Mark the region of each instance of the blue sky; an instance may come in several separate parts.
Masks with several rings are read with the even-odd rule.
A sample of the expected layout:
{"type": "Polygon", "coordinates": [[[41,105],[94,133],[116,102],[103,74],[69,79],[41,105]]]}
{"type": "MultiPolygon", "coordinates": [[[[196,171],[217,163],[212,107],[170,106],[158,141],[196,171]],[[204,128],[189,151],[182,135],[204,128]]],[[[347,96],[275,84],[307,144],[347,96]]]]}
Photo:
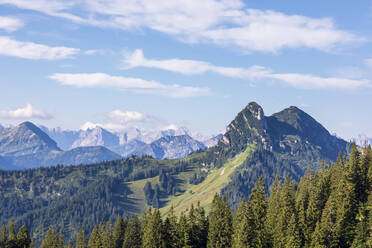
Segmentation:
{"type": "Polygon", "coordinates": [[[50,127],[59,126],[70,129],[97,124],[112,130],[118,130],[132,125],[157,128],[165,128],[172,125],[183,126],[208,134],[220,132],[249,101],[257,101],[264,109],[267,116],[291,105],[298,106],[319,121],[331,132],[347,139],[360,133],[372,136],[372,45],[372,3],[368,1],[290,1],[188,0],[161,1],[147,0],[0,0],[0,123],[13,125],[27,119],[50,127]]]}

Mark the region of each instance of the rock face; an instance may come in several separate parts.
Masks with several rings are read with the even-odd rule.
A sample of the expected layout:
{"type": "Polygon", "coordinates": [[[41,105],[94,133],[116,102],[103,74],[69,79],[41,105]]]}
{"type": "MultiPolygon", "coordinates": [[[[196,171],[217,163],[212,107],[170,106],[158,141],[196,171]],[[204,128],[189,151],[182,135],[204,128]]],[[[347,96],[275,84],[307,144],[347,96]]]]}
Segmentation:
{"type": "Polygon", "coordinates": [[[118,136],[100,127],[96,127],[92,129],[88,129],[84,131],[80,132],[78,139],[72,144],[71,148],[83,147],[88,146],[104,146],[109,149],[115,148],[119,146],[120,146],[120,141],[118,136]]]}
{"type": "Polygon", "coordinates": [[[81,131],[65,130],[64,130],[60,128],[48,128],[44,126],[40,126],[40,129],[46,133],[49,137],[53,139],[62,150],[67,150],[71,149],[72,146],[75,141],[79,138],[81,131]]]}
{"type": "Polygon", "coordinates": [[[151,156],[155,158],[170,158],[168,159],[177,158],[181,158],[186,156],[192,152],[202,149],[206,148],[204,144],[191,138],[190,136],[186,135],[182,135],[178,136],[169,136],[163,137],[155,141],[150,144],[147,144],[142,147],[134,152],[133,154],[141,156],[142,155],[147,155],[151,156]]]}

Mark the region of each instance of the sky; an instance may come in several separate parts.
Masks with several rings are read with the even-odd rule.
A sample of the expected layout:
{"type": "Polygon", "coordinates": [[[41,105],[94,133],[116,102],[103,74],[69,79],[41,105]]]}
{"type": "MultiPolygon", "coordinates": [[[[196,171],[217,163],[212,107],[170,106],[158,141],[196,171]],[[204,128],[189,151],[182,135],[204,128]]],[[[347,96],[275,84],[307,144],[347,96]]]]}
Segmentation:
{"type": "Polygon", "coordinates": [[[187,0],[160,1],[145,0],[0,0],[0,124],[15,125],[26,120],[51,127],[74,129],[99,125],[110,130],[119,131],[129,126],[159,129],[184,126],[206,134],[214,134],[222,131],[249,102],[255,101],[263,107],[267,116],[290,106],[297,106],[312,116],[331,132],[348,139],[362,133],[372,136],[372,1],[295,1],[187,0]]]}

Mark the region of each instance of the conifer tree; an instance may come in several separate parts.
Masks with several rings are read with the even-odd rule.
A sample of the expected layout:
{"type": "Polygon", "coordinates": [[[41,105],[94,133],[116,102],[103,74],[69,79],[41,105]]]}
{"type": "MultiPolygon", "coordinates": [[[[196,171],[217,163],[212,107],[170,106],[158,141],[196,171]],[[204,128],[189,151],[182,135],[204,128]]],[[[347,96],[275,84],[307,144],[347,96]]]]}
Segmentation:
{"type": "Polygon", "coordinates": [[[98,230],[99,229],[95,226],[92,231],[89,237],[88,247],[91,248],[98,248],[100,244],[100,236],[98,230]]]}
{"type": "Polygon", "coordinates": [[[125,223],[123,219],[122,219],[120,215],[118,215],[116,219],[116,220],[113,231],[113,237],[114,247],[117,248],[122,248],[124,238],[125,228],[125,223]]]}
{"type": "Polygon", "coordinates": [[[175,216],[173,205],[172,205],[170,209],[164,222],[163,228],[163,232],[165,244],[166,247],[172,248],[176,248],[180,247],[180,240],[181,238],[179,233],[179,229],[176,214],[175,216]]]}
{"type": "Polygon", "coordinates": [[[211,212],[209,216],[209,224],[208,239],[207,248],[224,248],[231,247],[232,243],[232,215],[231,210],[228,204],[226,196],[224,196],[222,200],[217,193],[213,199],[211,212]]]}
{"type": "Polygon", "coordinates": [[[253,222],[254,239],[253,242],[257,248],[268,247],[268,235],[265,227],[267,211],[267,204],[266,191],[265,186],[263,182],[263,177],[261,176],[257,181],[253,189],[249,199],[250,210],[253,222]]]}
{"type": "Polygon", "coordinates": [[[277,216],[277,220],[276,227],[273,234],[273,239],[274,237],[273,243],[274,247],[278,247],[280,248],[285,247],[287,240],[287,234],[289,227],[289,223],[291,219],[292,215],[296,214],[295,207],[295,198],[294,186],[292,182],[289,173],[286,177],[284,182],[279,192],[280,197],[279,202],[279,211],[277,216]]]}
{"type": "Polygon", "coordinates": [[[55,230],[51,229],[49,229],[46,234],[45,239],[42,241],[41,248],[60,248],[59,244],[60,245],[57,233],[55,230]]]}
{"type": "Polygon", "coordinates": [[[76,242],[76,248],[87,248],[87,243],[86,243],[87,241],[85,235],[85,230],[83,226],[78,233],[77,235],[76,242]]]}
{"type": "Polygon", "coordinates": [[[58,247],[60,248],[64,248],[64,239],[63,235],[62,230],[59,232],[58,239],[58,247]]]}
{"type": "Polygon", "coordinates": [[[145,224],[143,228],[143,232],[142,245],[143,248],[160,248],[162,247],[164,242],[162,232],[161,234],[162,226],[162,220],[160,215],[160,211],[156,208],[153,212],[150,208],[146,215],[146,219],[147,218],[144,222],[145,224]]]}
{"type": "Polygon", "coordinates": [[[27,229],[25,225],[23,225],[18,232],[17,237],[17,246],[20,248],[26,248],[30,247],[31,243],[31,239],[27,229]]]}
{"type": "Polygon", "coordinates": [[[289,222],[287,229],[285,247],[288,248],[299,248],[303,247],[300,234],[300,229],[298,223],[297,218],[295,213],[293,213],[289,222]]]}
{"type": "Polygon", "coordinates": [[[256,239],[254,228],[254,222],[251,208],[249,204],[243,199],[236,212],[234,218],[233,224],[233,228],[232,247],[235,248],[240,248],[255,247],[256,244],[254,243],[255,237],[256,239]]]}
{"type": "Polygon", "coordinates": [[[142,237],[141,222],[137,216],[132,216],[129,220],[126,228],[123,243],[123,248],[140,248],[142,245],[142,241],[141,243],[142,237]]]}
{"type": "Polygon", "coordinates": [[[179,223],[178,228],[179,226],[179,231],[180,238],[179,247],[184,248],[191,248],[191,239],[190,234],[191,230],[190,224],[184,212],[182,212],[179,219],[179,223]]]}
{"type": "Polygon", "coordinates": [[[7,233],[6,226],[4,225],[2,225],[0,229],[0,247],[5,247],[7,240],[7,233]]]}
{"type": "Polygon", "coordinates": [[[281,182],[277,173],[276,176],[272,184],[270,193],[270,197],[268,203],[267,215],[266,219],[266,223],[265,225],[268,236],[269,243],[272,245],[274,241],[274,237],[277,227],[277,217],[279,216],[280,206],[280,190],[281,182]]]}
{"type": "Polygon", "coordinates": [[[7,244],[9,247],[14,246],[16,246],[16,233],[15,228],[14,219],[11,219],[8,224],[8,233],[7,244]]]}

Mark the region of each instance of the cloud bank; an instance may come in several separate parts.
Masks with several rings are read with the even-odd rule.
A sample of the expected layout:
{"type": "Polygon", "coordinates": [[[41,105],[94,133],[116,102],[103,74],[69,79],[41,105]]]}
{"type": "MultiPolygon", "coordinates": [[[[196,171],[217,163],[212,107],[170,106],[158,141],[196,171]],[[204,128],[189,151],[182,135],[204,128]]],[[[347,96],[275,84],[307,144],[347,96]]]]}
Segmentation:
{"type": "Polygon", "coordinates": [[[0,4],[9,4],[21,8],[41,12],[45,14],[66,19],[79,24],[96,26],[106,28],[114,28],[132,31],[150,29],[167,34],[187,43],[211,43],[224,46],[234,46],[246,51],[277,52],[286,48],[308,48],[325,51],[329,51],[339,45],[352,44],[366,41],[365,39],[347,31],[337,28],[332,18],[313,18],[301,15],[288,15],[284,13],[270,10],[251,9],[239,0],[182,0],[164,1],[130,0],[125,1],[117,0],[92,0],[88,1],[72,0],[0,0],[0,4]]]}
{"type": "Polygon", "coordinates": [[[153,80],[150,81],[139,78],[135,78],[118,76],[112,76],[104,73],[78,74],[73,74],[57,73],[49,76],[49,78],[58,81],[60,84],[82,88],[90,88],[94,87],[111,88],[130,92],[146,94],[159,95],[174,98],[186,98],[200,96],[208,96],[212,94],[211,90],[208,88],[204,88],[187,86],[183,86],[175,84],[169,85],[160,83],[153,80]]]}
{"type": "Polygon", "coordinates": [[[0,29],[2,29],[6,31],[11,32],[15,31],[22,27],[24,25],[23,21],[17,18],[5,16],[0,16],[0,29]]]}
{"type": "Polygon", "coordinates": [[[79,52],[79,49],[74,48],[62,47],[51,47],[46,45],[30,42],[26,42],[18,41],[6,36],[0,36],[0,55],[11,56],[27,59],[40,60],[38,59],[54,60],[70,58],[79,52]]]}
{"type": "Polygon", "coordinates": [[[296,88],[309,89],[354,89],[362,87],[370,86],[370,81],[363,79],[355,79],[336,77],[322,77],[309,74],[287,73],[274,73],[271,69],[256,65],[247,68],[235,67],[227,67],[217,66],[207,62],[194,60],[173,59],[163,60],[157,60],[145,58],[143,51],[138,49],[132,53],[128,53],[124,56],[123,63],[123,69],[129,69],[137,67],[143,67],[160,69],[188,75],[199,75],[208,72],[216,73],[222,76],[236,78],[251,80],[274,80],[291,86],[296,88]]]}
{"type": "Polygon", "coordinates": [[[45,112],[45,111],[34,108],[31,104],[27,104],[25,107],[16,109],[14,110],[0,110],[0,118],[13,119],[42,119],[46,120],[48,119],[52,119],[53,117],[52,115],[45,112]]]}

